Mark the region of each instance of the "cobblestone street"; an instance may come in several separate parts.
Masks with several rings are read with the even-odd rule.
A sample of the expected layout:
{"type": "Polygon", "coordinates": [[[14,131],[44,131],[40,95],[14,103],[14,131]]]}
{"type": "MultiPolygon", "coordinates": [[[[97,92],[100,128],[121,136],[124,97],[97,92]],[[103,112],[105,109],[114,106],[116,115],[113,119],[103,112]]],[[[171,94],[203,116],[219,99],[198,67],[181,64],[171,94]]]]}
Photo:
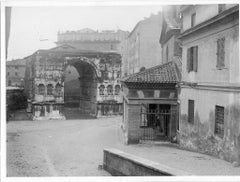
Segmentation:
{"type": "MultiPolygon", "coordinates": [[[[182,169],[184,163],[184,170],[190,174],[197,175],[239,175],[239,168],[233,167],[232,164],[214,157],[198,153],[180,149],[178,146],[167,143],[147,143],[135,145],[124,145],[123,136],[121,129],[122,116],[96,119],[81,116],[81,119],[75,120],[76,119],[57,121],[52,120],[48,121],[12,121],[7,124],[7,175],[10,176],[95,176],[109,176],[110,174],[98,167],[103,164],[103,148],[115,148],[136,156],[140,157],[177,169],[182,169]]],[[[71,113],[71,115],[77,117],[76,112],[71,113]]]]}
{"type": "Polygon", "coordinates": [[[8,123],[7,128],[8,132],[7,155],[7,170],[8,176],[88,176],[86,175],[95,176],[100,175],[102,176],[109,175],[108,173],[98,169],[98,165],[102,164],[103,156],[103,148],[108,147],[114,147],[121,144],[119,134],[119,125],[121,122],[121,117],[113,117],[115,118],[90,119],[55,121],[17,121],[8,123]]]}

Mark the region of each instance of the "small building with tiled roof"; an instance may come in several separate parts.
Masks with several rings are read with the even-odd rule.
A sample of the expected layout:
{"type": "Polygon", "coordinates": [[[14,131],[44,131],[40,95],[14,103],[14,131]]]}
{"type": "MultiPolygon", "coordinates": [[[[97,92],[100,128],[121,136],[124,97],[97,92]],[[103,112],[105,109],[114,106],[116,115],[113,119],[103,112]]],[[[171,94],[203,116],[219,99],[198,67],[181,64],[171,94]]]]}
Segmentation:
{"type": "Polygon", "coordinates": [[[123,102],[124,106],[123,124],[123,128],[125,135],[125,142],[128,144],[134,143],[138,143],[143,140],[160,140],[175,141],[178,124],[178,91],[176,87],[181,78],[179,69],[176,62],[172,61],[161,65],[150,68],[138,73],[131,75],[127,77],[122,80],[123,90],[123,102]]]}

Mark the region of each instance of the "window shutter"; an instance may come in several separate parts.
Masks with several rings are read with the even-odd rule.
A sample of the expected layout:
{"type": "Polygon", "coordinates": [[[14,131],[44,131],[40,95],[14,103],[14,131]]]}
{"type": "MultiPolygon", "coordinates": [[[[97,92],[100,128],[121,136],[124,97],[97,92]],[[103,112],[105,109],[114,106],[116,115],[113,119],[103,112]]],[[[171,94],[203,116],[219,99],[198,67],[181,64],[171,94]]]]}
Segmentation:
{"type": "Polygon", "coordinates": [[[225,38],[220,38],[222,39],[218,39],[217,42],[217,65],[216,65],[218,69],[220,69],[224,67],[225,67],[225,62],[224,64],[225,56],[225,38]]]}
{"type": "Polygon", "coordinates": [[[190,48],[188,48],[187,51],[187,72],[190,72],[190,48]]]}
{"type": "Polygon", "coordinates": [[[193,49],[193,69],[196,73],[197,72],[198,66],[198,46],[195,46],[193,49]]]}

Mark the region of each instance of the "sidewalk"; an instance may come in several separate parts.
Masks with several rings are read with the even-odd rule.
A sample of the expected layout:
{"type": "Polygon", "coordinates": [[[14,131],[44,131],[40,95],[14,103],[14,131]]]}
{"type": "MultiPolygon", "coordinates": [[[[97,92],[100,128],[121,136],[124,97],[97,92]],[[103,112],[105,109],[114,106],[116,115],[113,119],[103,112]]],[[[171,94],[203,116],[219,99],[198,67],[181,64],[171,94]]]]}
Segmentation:
{"type": "MultiPolygon", "coordinates": [[[[204,175],[221,176],[219,175],[226,176],[240,176],[240,167],[234,167],[231,163],[215,157],[203,154],[182,149],[176,144],[165,142],[155,142],[147,141],[149,142],[138,144],[130,145],[126,145],[122,146],[121,144],[116,146],[116,149],[122,150],[124,152],[155,162],[160,164],[165,165],[171,168],[178,169],[182,170],[193,175],[204,175]]],[[[120,125],[117,132],[119,137],[120,143],[124,144],[123,137],[123,133],[120,125]]]]}
{"type": "Polygon", "coordinates": [[[230,163],[217,158],[211,156],[198,153],[185,150],[179,149],[177,145],[169,143],[147,143],[143,144],[129,145],[123,148],[117,148],[124,152],[140,157],[144,158],[151,161],[156,162],[162,165],[165,165],[171,168],[185,171],[187,173],[194,175],[240,175],[240,167],[235,167],[230,163]]]}

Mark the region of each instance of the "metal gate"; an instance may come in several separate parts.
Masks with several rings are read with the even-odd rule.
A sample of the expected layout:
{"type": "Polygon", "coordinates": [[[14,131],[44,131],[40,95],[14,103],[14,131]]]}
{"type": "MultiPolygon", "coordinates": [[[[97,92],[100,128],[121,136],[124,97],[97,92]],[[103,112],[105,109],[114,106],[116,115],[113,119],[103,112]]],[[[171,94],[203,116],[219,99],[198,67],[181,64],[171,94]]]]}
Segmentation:
{"type": "Polygon", "coordinates": [[[156,109],[151,109],[148,104],[142,104],[141,106],[140,119],[140,131],[141,129],[140,136],[140,140],[166,140],[164,141],[170,140],[171,136],[171,119],[173,119],[176,113],[176,111],[171,109],[170,105],[169,104],[169,108],[164,108],[158,107],[162,105],[157,105],[156,109]]]}

